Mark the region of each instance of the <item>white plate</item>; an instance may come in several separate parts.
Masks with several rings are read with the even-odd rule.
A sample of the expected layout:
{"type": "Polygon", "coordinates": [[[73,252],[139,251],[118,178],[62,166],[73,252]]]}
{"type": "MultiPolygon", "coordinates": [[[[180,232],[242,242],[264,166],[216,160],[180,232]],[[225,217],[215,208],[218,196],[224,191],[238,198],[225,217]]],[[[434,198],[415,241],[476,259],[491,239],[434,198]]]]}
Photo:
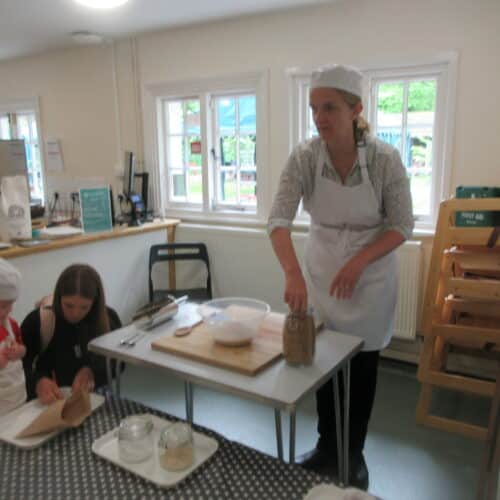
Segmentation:
{"type": "Polygon", "coordinates": [[[168,471],[160,467],[157,446],[161,430],[170,425],[171,421],[150,415],[153,422],[153,433],[154,451],[153,456],[143,462],[135,463],[126,463],[120,459],[118,451],[118,441],[116,435],[117,428],[115,428],[93,442],[92,447],[92,451],[103,458],[163,488],[168,488],[175,485],[186,477],[210,457],[214,454],[218,447],[218,442],[214,439],[199,433],[193,431],[194,445],[194,462],[190,467],[181,471],[168,471]]]}
{"type": "MultiPolygon", "coordinates": [[[[62,432],[64,429],[53,431],[49,433],[23,438],[16,438],[15,436],[35,419],[46,407],[37,400],[33,400],[1,417],[0,420],[0,440],[14,445],[20,448],[31,449],[38,447],[48,440],[62,432]]],[[[91,392],[90,399],[92,411],[94,411],[104,403],[105,397],[91,392]]],[[[61,388],[66,397],[70,394],[71,390],[68,386],[61,388]]]]}

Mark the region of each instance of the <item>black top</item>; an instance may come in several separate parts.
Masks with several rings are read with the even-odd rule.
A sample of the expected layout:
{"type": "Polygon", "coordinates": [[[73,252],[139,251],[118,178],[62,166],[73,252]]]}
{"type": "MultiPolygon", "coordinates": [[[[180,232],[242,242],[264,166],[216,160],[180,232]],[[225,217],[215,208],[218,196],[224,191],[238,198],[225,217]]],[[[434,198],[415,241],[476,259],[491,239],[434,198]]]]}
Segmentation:
{"type": "MultiPolygon", "coordinates": [[[[40,310],[36,309],[27,315],[21,326],[23,342],[26,347],[26,354],[23,359],[23,364],[26,380],[26,386],[29,400],[36,396],[35,390],[37,382],[43,377],[52,378],[54,375],[58,386],[71,386],[75,376],[80,369],[85,366],[89,367],[94,375],[96,387],[106,384],[106,367],[104,358],[88,351],[88,343],[97,337],[96,332],[89,328],[84,318],[80,323],[74,324],[68,322],[63,318],[56,318],[53,336],[45,351],[40,353],[41,344],[40,333],[40,310]]],[[[112,308],[107,307],[111,331],[121,327],[121,322],[116,312],[112,308]]]]}

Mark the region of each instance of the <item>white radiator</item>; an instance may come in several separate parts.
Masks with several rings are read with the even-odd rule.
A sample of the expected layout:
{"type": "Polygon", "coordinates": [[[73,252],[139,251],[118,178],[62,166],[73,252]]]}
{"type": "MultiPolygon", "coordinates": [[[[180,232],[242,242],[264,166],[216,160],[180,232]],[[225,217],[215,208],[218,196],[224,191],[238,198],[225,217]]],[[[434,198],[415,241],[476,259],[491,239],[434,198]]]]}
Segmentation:
{"type": "Polygon", "coordinates": [[[423,270],[422,261],[422,247],[421,242],[415,241],[407,241],[397,250],[399,261],[399,284],[394,327],[394,337],[407,340],[414,340],[416,335],[419,299],[421,287],[421,275],[423,270]]]}

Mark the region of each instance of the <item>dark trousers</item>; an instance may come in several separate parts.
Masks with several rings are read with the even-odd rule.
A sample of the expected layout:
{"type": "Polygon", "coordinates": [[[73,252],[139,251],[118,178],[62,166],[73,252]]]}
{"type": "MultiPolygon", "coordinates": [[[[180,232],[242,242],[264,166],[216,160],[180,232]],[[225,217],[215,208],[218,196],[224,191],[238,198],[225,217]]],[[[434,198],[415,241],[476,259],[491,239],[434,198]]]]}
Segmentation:
{"type": "MultiPolygon", "coordinates": [[[[355,456],[363,451],[367,433],[368,425],[374,401],[376,386],[379,351],[358,352],[351,361],[350,376],[350,402],[349,425],[349,448],[351,456],[355,456]]],[[[317,392],[316,396],[318,419],[318,431],[319,435],[318,448],[335,453],[336,447],[336,426],[333,384],[333,379],[329,379],[317,392]]],[[[339,380],[341,411],[341,419],[343,422],[343,397],[344,393],[343,384],[343,374],[339,372],[339,380]]]]}

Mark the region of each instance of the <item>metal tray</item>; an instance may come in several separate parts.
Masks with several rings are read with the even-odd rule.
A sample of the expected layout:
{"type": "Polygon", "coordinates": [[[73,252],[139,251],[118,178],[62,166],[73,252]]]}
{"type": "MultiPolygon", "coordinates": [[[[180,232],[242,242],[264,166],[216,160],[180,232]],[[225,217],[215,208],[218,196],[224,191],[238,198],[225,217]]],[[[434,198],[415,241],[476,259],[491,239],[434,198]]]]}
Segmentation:
{"type": "MultiPolygon", "coordinates": [[[[37,400],[33,400],[1,417],[0,418],[0,440],[24,449],[31,449],[36,448],[66,429],[55,430],[49,433],[23,438],[16,438],[15,436],[36,418],[46,407],[37,400]]],[[[91,392],[90,397],[91,406],[93,411],[103,404],[105,399],[103,396],[91,392]]],[[[67,387],[60,388],[66,396],[69,396],[71,389],[67,387]]]]}
{"type": "Polygon", "coordinates": [[[154,451],[153,456],[143,462],[135,463],[126,463],[120,459],[118,451],[117,428],[115,428],[93,442],[92,447],[92,451],[97,455],[130,472],[163,488],[169,488],[174,486],[185,478],[214,454],[218,448],[218,444],[216,440],[197,432],[193,432],[194,445],[194,462],[190,467],[181,471],[168,471],[162,468],[159,463],[158,453],[156,448],[161,430],[173,423],[168,420],[160,418],[154,415],[150,415],[154,425],[153,432],[154,451]]]}

